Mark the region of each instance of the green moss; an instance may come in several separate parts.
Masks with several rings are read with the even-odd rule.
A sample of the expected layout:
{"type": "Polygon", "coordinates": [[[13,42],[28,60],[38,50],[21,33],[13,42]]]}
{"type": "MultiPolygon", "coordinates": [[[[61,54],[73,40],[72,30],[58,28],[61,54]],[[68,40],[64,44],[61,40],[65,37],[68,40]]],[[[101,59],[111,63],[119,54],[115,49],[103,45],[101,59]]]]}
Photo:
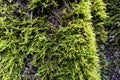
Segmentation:
{"type": "Polygon", "coordinates": [[[97,1],[92,0],[93,2],[92,11],[93,21],[93,25],[94,27],[97,40],[97,42],[98,44],[105,43],[105,42],[107,39],[107,31],[105,31],[105,27],[104,26],[108,18],[108,17],[105,11],[106,10],[105,5],[102,0],[95,0],[97,1]]]}
{"type": "Polygon", "coordinates": [[[109,22],[107,23],[106,28],[108,32],[108,37],[107,41],[105,54],[107,59],[108,64],[107,66],[103,68],[102,73],[103,71],[102,77],[103,75],[103,80],[115,79],[118,80],[120,77],[119,72],[120,64],[119,66],[120,61],[120,57],[119,52],[120,54],[119,50],[120,52],[120,24],[119,26],[120,22],[120,18],[119,20],[120,12],[120,1],[118,0],[105,0],[105,1],[107,5],[107,12],[110,17],[109,18],[109,22]]]}
{"type": "Polygon", "coordinates": [[[72,1],[62,1],[62,2],[55,0],[36,0],[28,1],[28,4],[24,1],[17,3],[16,2],[11,0],[11,1],[0,2],[1,4],[0,6],[4,6],[0,10],[1,11],[0,18],[1,22],[0,23],[0,57],[0,79],[5,80],[28,80],[31,78],[43,80],[48,80],[46,79],[55,80],[53,79],[62,80],[100,80],[99,63],[98,55],[96,53],[96,45],[95,34],[93,33],[92,22],[92,14],[91,16],[92,8],[92,4],[90,0],[72,1]],[[37,70],[34,70],[32,74],[26,73],[25,74],[26,69],[32,69],[29,71],[33,70],[34,67],[37,70]],[[58,19],[59,19],[63,22],[59,25],[59,29],[55,26],[57,22],[59,23],[58,19]],[[55,15],[51,14],[53,10],[57,14],[55,15]],[[65,5],[62,8],[58,8],[63,4],[65,5]],[[29,58],[29,61],[25,60],[29,58]],[[9,5],[5,4],[9,3],[9,5]],[[50,19],[48,18],[53,17],[50,19]],[[31,58],[28,57],[31,56],[31,58]],[[30,65],[28,66],[25,65],[30,65]]]}

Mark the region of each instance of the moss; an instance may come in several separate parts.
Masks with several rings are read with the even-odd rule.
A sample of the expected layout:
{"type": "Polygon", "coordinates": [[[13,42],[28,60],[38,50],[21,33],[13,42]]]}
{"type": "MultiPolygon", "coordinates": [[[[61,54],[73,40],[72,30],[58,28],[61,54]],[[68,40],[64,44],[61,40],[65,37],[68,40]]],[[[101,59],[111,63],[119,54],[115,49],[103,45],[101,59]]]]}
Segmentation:
{"type": "Polygon", "coordinates": [[[108,64],[105,68],[103,68],[102,72],[103,70],[103,75],[102,75],[104,80],[114,79],[118,80],[120,77],[119,72],[120,64],[119,66],[120,61],[119,57],[120,58],[119,54],[120,52],[119,53],[120,47],[120,27],[119,22],[120,24],[119,18],[120,14],[119,16],[120,11],[119,4],[120,6],[120,1],[118,0],[105,0],[105,1],[107,5],[107,12],[110,17],[109,16],[109,21],[106,26],[107,32],[108,30],[108,35],[107,44],[105,45],[106,51],[105,49],[105,54],[107,59],[105,60],[109,63],[108,64]]]}
{"type": "MultiPolygon", "coordinates": [[[[0,73],[0,79],[5,80],[23,80],[36,79],[45,80],[49,79],[51,80],[55,79],[60,80],[67,80],[65,79],[74,80],[100,80],[99,63],[99,59],[97,54],[96,53],[96,45],[95,34],[93,33],[92,20],[92,14],[91,16],[92,8],[92,2],[89,0],[74,1],[70,1],[64,0],[66,1],[50,0],[44,0],[18,1],[9,0],[11,1],[2,1],[4,2],[0,2],[3,8],[0,9],[1,13],[0,18],[1,22],[0,23],[0,57],[0,68],[1,66],[0,73]],[[56,27],[59,25],[59,28],[56,27]],[[62,8],[61,4],[63,4],[62,8]],[[9,3],[9,5],[6,4],[9,3]]],[[[98,4],[96,1],[95,2],[98,4]]]]}
{"type": "Polygon", "coordinates": [[[102,0],[95,0],[97,1],[92,0],[93,4],[92,8],[93,6],[92,10],[92,14],[93,18],[92,16],[93,20],[93,25],[94,27],[97,40],[97,42],[98,44],[105,43],[105,42],[107,39],[107,32],[105,28],[105,25],[106,21],[110,21],[106,19],[108,19],[109,18],[106,13],[105,11],[106,9],[105,5],[102,0]]]}

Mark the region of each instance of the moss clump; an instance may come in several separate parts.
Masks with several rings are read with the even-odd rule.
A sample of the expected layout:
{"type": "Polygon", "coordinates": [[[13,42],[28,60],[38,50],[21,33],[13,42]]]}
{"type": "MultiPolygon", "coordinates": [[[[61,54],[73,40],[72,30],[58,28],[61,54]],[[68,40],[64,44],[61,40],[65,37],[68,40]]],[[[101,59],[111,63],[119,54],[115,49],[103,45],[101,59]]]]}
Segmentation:
{"type": "Polygon", "coordinates": [[[26,1],[20,0],[22,1],[16,1],[12,0],[6,1],[2,0],[0,3],[2,8],[0,10],[1,14],[0,15],[0,68],[1,66],[0,73],[0,79],[3,80],[28,80],[33,79],[38,80],[36,79],[45,80],[49,79],[52,80],[56,79],[59,80],[68,80],[66,79],[73,80],[100,80],[99,63],[98,55],[96,53],[96,45],[95,36],[93,32],[91,15],[92,9],[92,3],[90,0],[72,1],[64,0],[66,1],[48,0],[36,0],[26,1]],[[63,5],[62,7],[60,6],[63,5]]]}
{"type": "Polygon", "coordinates": [[[105,5],[102,0],[97,0],[95,1],[93,0],[93,4],[92,8],[93,6],[92,10],[93,20],[93,25],[94,27],[97,40],[97,42],[99,45],[103,43],[105,43],[105,42],[107,39],[107,31],[105,31],[105,27],[104,26],[106,22],[106,21],[108,18],[108,17],[105,11],[106,10],[105,5]]]}

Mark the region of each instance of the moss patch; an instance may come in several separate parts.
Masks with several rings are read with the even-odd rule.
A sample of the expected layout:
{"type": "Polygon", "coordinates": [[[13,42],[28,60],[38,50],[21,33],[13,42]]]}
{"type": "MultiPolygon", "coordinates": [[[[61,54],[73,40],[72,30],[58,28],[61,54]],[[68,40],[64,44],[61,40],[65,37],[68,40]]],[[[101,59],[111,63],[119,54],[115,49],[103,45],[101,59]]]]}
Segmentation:
{"type": "MultiPolygon", "coordinates": [[[[12,0],[6,1],[2,0],[0,6],[2,7],[0,10],[0,68],[1,66],[0,73],[0,79],[5,80],[31,80],[29,79],[38,80],[36,79],[45,80],[49,79],[52,80],[68,80],[66,79],[73,80],[100,80],[99,63],[98,55],[96,53],[96,45],[95,36],[93,32],[92,21],[92,14],[91,16],[92,8],[92,1],[90,0],[73,1],[69,1],[65,0],[66,1],[52,0],[36,0],[26,1],[20,0],[22,1],[16,1],[12,0]]],[[[96,2],[95,0],[96,4],[99,4],[96,2]]]]}

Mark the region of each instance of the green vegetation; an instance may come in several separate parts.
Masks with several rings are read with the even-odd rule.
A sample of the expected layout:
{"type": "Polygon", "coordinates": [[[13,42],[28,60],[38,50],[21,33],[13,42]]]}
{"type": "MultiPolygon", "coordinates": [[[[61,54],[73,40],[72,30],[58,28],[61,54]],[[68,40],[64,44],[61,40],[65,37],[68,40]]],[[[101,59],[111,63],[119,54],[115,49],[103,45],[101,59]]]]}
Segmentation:
{"type": "Polygon", "coordinates": [[[53,80],[100,80],[100,73],[99,60],[96,48],[96,44],[95,35],[93,29],[93,25],[97,32],[97,33],[102,30],[103,30],[104,19],[106,18],[106,14],[105,14],[102,0],[94,0],[96,1],[90,0],[68,0],[61,0],[63,1],[55,0],[23,0],[19,1],[9,0],[10,1],[1,0],[0,3],[0,69],[0,79],[3,80],[31,80],[29,79],[38,80],[48,80],[46,79],[53,80]],[[97,29],[96,27],[100,28],[100,30],[96,30],[97,29]],[[97,15],[99,17],[96,19],[97,15]]]}
{"type": "Polygon", "coordinates": [[[109,64],[108,63],[106,60],[106,56],[104,55],[106,42],[108,38],[107,33],[109,32],[106,30],[106,26],[104,25],[107,25],[109,21],[110,21],[108,16],[107,15],[105,11],[106,9],[106,5],[101,1],[103,0],[95,0],[97,1],[93,1],[93,3],[92,8],[93,6],[92,11],[93,18],[92,16],[94,31],[96,36],[97,46],[97,53],[99,54],[100,62],[101,72],[102,78],[103,80],[103,76],[105,71],[102,69],[107,68],[105,67],[109,64]]]}
{"type": "Polygon", "coordinates": [[[103,80],[119,80],[120,78],[120,64],[119,66],[120,60],[120,1],[118,0],[105,0],[106,4],[107,12],[110,17],[109,16],[109,20],[107,24],[105,25],[108,32],[108,39],[105,46],[105,51],[106,61],[108,64],[107,66],[103,68],[102,73],[103,71],[102,78],[103,76],[103,80]]]}
{"type": "Polygon", "coordinates": [[[106,20],[108,17],[105,11],[106,10],[105,5],[102,1],[103,0],[97,0],[95,1],[93,0],[92,12],[93,18],[93,25],[94,27],[97,40],[97,42],[99,45],[103,43],[105,43],[105,42],[107,39],[107,31],[106,33],[104,25],[106,22],[106,20]]]}

